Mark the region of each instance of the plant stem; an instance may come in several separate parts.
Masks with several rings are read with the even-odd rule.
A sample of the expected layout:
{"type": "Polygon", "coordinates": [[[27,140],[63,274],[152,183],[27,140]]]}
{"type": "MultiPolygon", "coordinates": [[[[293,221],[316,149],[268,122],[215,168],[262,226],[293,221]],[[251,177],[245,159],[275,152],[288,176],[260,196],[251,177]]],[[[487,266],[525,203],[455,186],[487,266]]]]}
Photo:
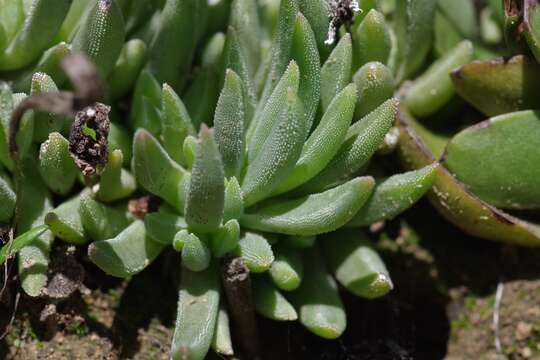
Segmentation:
{"type": "Polygon", "coordinates": [[[255,309],[252,298],[251,285],[251,281],[248,269],[240,257],[226,257],[223,262],[222,277],[222,282],[228,304],[228,308],[232,317],[239,343],[241,346],[245,359],[261,359],[260,352],[260,347],[257,327],[255,313],[255,309]]]}

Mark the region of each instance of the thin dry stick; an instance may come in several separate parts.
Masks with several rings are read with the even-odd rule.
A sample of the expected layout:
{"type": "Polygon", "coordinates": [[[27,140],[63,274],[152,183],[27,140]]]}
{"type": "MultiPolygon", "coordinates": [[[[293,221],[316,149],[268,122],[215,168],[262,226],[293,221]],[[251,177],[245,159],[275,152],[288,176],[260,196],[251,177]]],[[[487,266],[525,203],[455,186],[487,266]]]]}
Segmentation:
{"type": "Polygon", "coordinates": [[[20,292],[17,292],[17,294],[15,298],[14,309],[9,322],[5,330],[0,336],[0,340],[1,340],[8,334],[12,327],[13,323],[15,319],[16,313],[18,309],[18,306],[20,298],[20,292]]]}
{"type": "Polygon", "coordinates": [[[240,257],[226,257],[223,262],[222,281],[228,304],[239,342],[242,348],[245,358],[251,360],[260,359],[260,347],[254,307],[252,299],[251,282],[248,269],[240,257]]]}
{"type": "Polygon", "coordinates": [[[504,289],[504,283],[499,281],[496,291],[494,308],[493,313],[493,325],[492,323],[494,334],[494,345],[498,353],[502,353],[502,349],[500,340],[499,331],[499,322],[500,314],[499,316],[500,307],[504,289]]]}

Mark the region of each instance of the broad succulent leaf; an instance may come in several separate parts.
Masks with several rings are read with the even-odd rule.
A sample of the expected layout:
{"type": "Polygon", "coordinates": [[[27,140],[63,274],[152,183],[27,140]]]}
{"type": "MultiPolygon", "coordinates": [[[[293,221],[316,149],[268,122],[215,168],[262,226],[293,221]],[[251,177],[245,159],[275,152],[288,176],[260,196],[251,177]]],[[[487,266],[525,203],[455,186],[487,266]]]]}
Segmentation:
{"type": "Polygon", "coordinates": [[[452,72],[451,76],[457,93],[485,115],[492,116],[520,110],[534,109],[537,105],[537,99],[536,95],[540,89],[540,65],[534,61],[522,55],[518,55],[507,60],[501,58],[484,61],[477,61],[467,64],[452,72]]]}
{"type": "Polygon", "coordinates": [[[89,246],[88,253],[90,260],[97,265],[108,274],[116,277],[125,278],[137,274],[150,264],[160,253],[163,249],[165,245],[156,242],[146,235],[145,227],[143,221],[137,220],[131,224],[116,236],[110,239],[94,242],[89,246]]]}
{"type": "Polygon", "coordinates": [[[449,143],[443,158],[445,166],[460,180],[466,184],[468,189],[485,201],[500,208],[518,209],[535,208],[540,207],[540,188],[538,168],[536,165],[540,159],[540,153],[537,149],[538,139],[540,135],[540,113],[535,111],[523,111],[498,116],[475,125],[462,131],[453,137],[449,143]]]}

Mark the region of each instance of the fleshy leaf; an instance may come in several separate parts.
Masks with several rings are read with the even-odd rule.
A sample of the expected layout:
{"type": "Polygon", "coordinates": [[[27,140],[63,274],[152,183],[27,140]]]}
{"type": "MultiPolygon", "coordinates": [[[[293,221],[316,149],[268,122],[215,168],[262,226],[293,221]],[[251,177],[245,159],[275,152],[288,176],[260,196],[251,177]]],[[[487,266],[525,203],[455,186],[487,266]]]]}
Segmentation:
{"type": "Polygon", "coordinates": [[[216,107],[214,118],[215,139],[222,157],[224,173],[227,178],[234,176],[238,178],[243,164],[244,150],[244,132],[245,110],[242,88],[242,82],[236,73],[231,70],[226,70],[225,83],[216,107]]]}
{"type": "Polygon", "coordinates": [[[256,311],[261,315],[267,318],[278,321],[292,321],[297,319],[297,314],[294,308],[280,292],[265,278],[261,276],[252,277],[253,295],[253,299],[256,311]]]}
{"type": "Polygon", "coordinates": [[[380,62],[368,62],[359,69],[353,76],[353,82],[356,84],[358,92],[358,101],[355,113],[356,118],[359,119],[367,115],[393,96],[395,86],[395,82],[390,69],[380,62]]]}
{"type": "Polygon", "coordinates": [[[285,181],[280,184],[274,193],[277,194],[283,193],[299,186],[312,178],[320,172],[329,163],[340,148],[346,136],[353,117],[356,101],[356,85],[350,84],[335,97],[320,121],[316,128],[304,144],[301,155],[295,166],[285,181]]]}
{"type": "Polygon", "coordinates": [[[275,259],[269,271],[269,275],[275,285],[280,289],[286,291],[291,291],[297,288],[301,283],[303,275],[303,267],[301,253],[296,249],[283,246],[279,246],[274,249],[275,259]]]}
{"type": "Polygon", "coordinates": [[[435,179],[438,164],[433,164],[418,170],[392,176],[378,181],[371,197],[366,203],[347,225],[349,227],[355,227],[368,226],[379,221],[392,219],[413,205],[430,189],[435,179]]]}
{"type": "Polygon", "coordinates": [[[391,44],[390,31],[389,27],[386,23],[384,15],[376,10],[370,10],[355,31],[353,37],[353,47],[354,69],[360,68],[364,64],[375,61],[387,65],[391,49],[391,44]]]}
{"type": "Polygon", "coordinates": [[[108,274],[116,277],[125,278],[137,274],[149,265],[160,253],[163,249],[164,245],[151,240],[146,234],[144,223],[140,220],[136,220],[115,237],[107,240],[99,241],[92,243],[88,249],[88,255],[91,261],[108,274]]]}
{"type": "Polygon", "coordinates": [[[121,150],[115,150],[110,152],[108,161],[102,172],[98,190],[96,194],[97,199],[104,202],[110,202],[125,198],[131,195],[136,189],[136,184],[134,176],[126,170],[122,168],[123,162],[123,155],[121,150]]]}
{"type": "Polygon", "coordinates": [[[64,195],[68,193],[74,184],[78,173],[78,170],[69,152],[69,142],[60,133],[54,132],[49,135],[49,139],[41,145],[39,155],[39,171],[43,180],[51,190],[56,193],[64,195]]]}
{"type": "Polygon", "coordinates": [[[378,148],[383,141],[385,136],[391,127],[397,112],[398,102],[395,98],[388,100],[368,115],[351,126],[343,143],[337,153],[327,166],[319,174],[298,189],[303,193],[313,193],[336,185],[342,183],[348,179],[365,165],[378,148]]]}
{"type": "Polygon", "coordinates": [[[217,145],[214,140],[212,132],[203,124],[199,136],[199,141],[197,145],[195,161],[191,173],[191,179],[188,188],[184,213],[186,221],[190,229],[202,233],[207,233],[215,231],[221,223],[223,217],[225,188],[224,183],[223,165],[217,145]]]}
{"type": "Polygon", "coordinates": [[[272,192],[287,176],[294,167],[301,153],[303,145],[309,130],[301,101],[294,90],[289,87],[286,101],[281,104],[283,108],[276,120],[276,124],[269,133],[257,156],[248,164],[242,187],[245,205],[247,207],[269,196],[272,192]]]}
{"type": "Polygon", "coordinates": [[[304,236],[315,235],[335,230],[342,226],[352,218],[368,199],[374,185],[374,180],[370,177],[357,178],[324,192],[290,200],[271,200],[269,204],[262,206],[251,213],[245,214],[240,221],[243,226],[251,229],[291,235],[300,235],[304,236]]]}
{"type": "Polygon", "coordinates": [[[540,152],[538,147],[540,136],[540,111],[523,111],[498,116],[470,127],[460,132],[449,142],[444,158],[444,165],[473,193],[485,201],[500,208],[520,209],[535,208],[540,208],[540,169],[537,165],[540,161],[540,152]]]}
{"type": "Polygon", "coordinates": [[[347,86],[351,79],[352,65],[352,44],[350,34],[346,33],[340,40],[324,64],[321,69],[321,101],[322,109],[325,113],[336,95],[347,86]]]}
{"type": "Polygon", "coordinates": [[[453,85],[450,76],[450,71],[467,63],[473,58],[473,47],[471,42],[466,40],[457,45],[457,46],[431,65],[420,77],[416,79],[407,91],[405,98],[403,102],[410,110],[414,114],[419,117],[431,115],[440,109],[451,100],[455,93],[453,85]]]}
{"type": "Polygon", "coordinates": [[[105,240],[115,237],[125,229],[130,223],[134,221],[133,217],[129,214],[125,205],[121,205],[113,207],[101,203],[92,198],[91,194],[83,194],[81,197],[79,211],[82,225],[89,238],[95,241],[105,240]]]}
{"type": "Polygon", "coordinates": [[[122,50],[125,34],[123,16],[116,0],[99,0],[91,10],[81,25],[73,40],[73,50],[77,52],[81,52],[85,54],[95,63],[102,78],[106,78],[113,69],[122,50]]]}
{"type": "Polygon", "coordinates": [[[537,95],[540,91],[540,65],[521,54],[510,59],[499,58],[490,60],[472,62],[452,72],[452,79],[456,92],[480,111],[488,116],[492,116],[520,110],[533,109],[537,107],[538,103],[537,95]]]}
{"type": "Polygon", "coordinates": [[[190,174],[179,165],[172,160],[154,137],[147,130],[140,129],[135,133],[133,147],[133,153],[134,173],[139,184],[148,191],[155,195],[160,197],[166,201],[178,211],[183,213],[185,202],[186,190],[189,183],[190,174]]]}
{"type": "Polygon", "coordinates": [[[185,268],[182,269],[177,310],[177,315],[171,349],[171,358],[175,360],[181,360],[185,359],[196,360],[204,360],[211,344],[218,314],[220,297],[219,288],[219,274],[217,266],[214,264],[204,271],[198,272],[193,272],[185,268]]]}
{"type": "Polygon", "coordinates": [[[310,249],[304,251],[305,278],[299,288],[292,292],[288,296],[298,312],[300,321],[308,330],[321,337],[328,339],[336,339],[343,333],[346,327],[346,317],[344,307],[339,296],[337,285],[324,266],[324,261],[317,249],[310,249]]]}
{"type": "Polygon", "coordinates": [[[267,271],[274,261],[274,255],[270,245],[264,237],[258,234],[250,232],[246,232],[240,240],[236,251],[236,255],[240,256],[250,271],[256,273],[261,273],[267,271]]]}
{"type": "Polygon", "coordinates": [[[6,50],[0,56],[0,70],[4,71],[9,70],[14,70],[22,68],[33,62],[43,50],[50,46],[53,39],[62,24],[64,18],[68,12],[71,2],[70,0],[37,0],[32,2],[32,5],[21,28],[6,50]]]}
{"type": "MultiPolygon", "coordinates": [[[[526,246],[540,246],[540,226],[522,220],[508,214],[484,202],[474,195],[466,190],[465,185],[452,176],[444,167],[440,166],[437,171],[433,189],[426,195],[434,207],[443,217],[460,228],[467,233],[481,238],[526,246]]],[[[409,169],[418,169],[435,162],[433,155],[422,140],[416,133],[411,126],[415,121],[406,111],[400,110],[398,123],[401,134],[398,149],[398,154],[404,166],[409,169]]]]}
{"type": "Polygon", "coordinates": [[[388,271],[382,260],[377,253],[372,247],[368,238],[362,233],[357,230],[353,231],[342,231],[327,235],[322,240],[322,247],[329,266],[334,273],[337,280],[349,291],[358,296],[370,299],[381,297],[388,293],[393,287],[388,271]]]}

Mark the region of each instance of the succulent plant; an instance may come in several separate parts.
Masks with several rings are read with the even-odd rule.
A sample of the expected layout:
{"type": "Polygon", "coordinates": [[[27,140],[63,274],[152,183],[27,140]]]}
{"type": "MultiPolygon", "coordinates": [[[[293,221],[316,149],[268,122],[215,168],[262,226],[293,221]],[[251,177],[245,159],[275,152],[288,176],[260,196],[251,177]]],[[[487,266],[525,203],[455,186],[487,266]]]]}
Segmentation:
{"type": "Polygon", "coordinates": [[[203,359],[211,348],[223,355],[232,355],[231,326],[241,340],[234,348],[249,358],[258,356],[256,314],[279,321],[298,320],[310,331],[325,338],[339,338],[347,323],[337,284],[357,296],[370,299],[385,295],[393,286],[389,273],[363,228],[393,219],[426,195],[443,217],[474,236],[528,246],[540,245],[540,226],[511,214],[517,210],[539,209],[538,145],[540,132],[535,100],[539,80],[538,9],[537,1],[490,1],[479,8],[470,0],[337,1],[317,0],[94,0],[0,1],[0,40],[0,75],[5,81],[0,90],[0,219],[9,238],[19,235],[0,249],[0,265],[18,253],[21,288],[30,296],[46,296],[49,253],[55,239],[88,248],[88,259],[111,276],[126,278],[141,272],[163,252],[179,251],[179,298],[171,358],[203,359]],[[395,154],[407,172],[397,171],[389,155],[395,154]],[[517,53],[509,61],[495,57],[517,53]],[[495,117],[476,124],[480,115],[495,117]]]}

